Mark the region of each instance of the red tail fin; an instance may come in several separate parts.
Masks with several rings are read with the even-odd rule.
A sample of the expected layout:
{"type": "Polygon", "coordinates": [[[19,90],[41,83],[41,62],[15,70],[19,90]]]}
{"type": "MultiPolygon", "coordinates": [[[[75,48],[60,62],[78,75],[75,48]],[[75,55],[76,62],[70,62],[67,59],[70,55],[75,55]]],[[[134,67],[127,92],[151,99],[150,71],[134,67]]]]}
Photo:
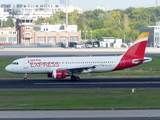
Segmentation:
{"type": "Polygon", "coordinates": [[[145,33],[141,33],[139,37],[138,37],[133,45],[127,50],[125,54],[123,54],[119,64],[117,66],[114,70],[124,69],[130,67],[138,65],[143,63],[144,56],[147,43],[149,35],[149,32],[143,32],[145,33]],[[137,60],[140,62],[135,62],[133,61],[137,60]]]}
{"type": "Polygon", "coordinates": [[[144,58],[145,51],[148,39],[149,35],[149,33],[147,32],[143,32],[145,33],[141,33],[139,37],[137,38],[135,42],[127,51],[124,55],[123,57],[130,57],[128,56],[132,57],[136,58],[136,57],[140,58],[144,58]]]}

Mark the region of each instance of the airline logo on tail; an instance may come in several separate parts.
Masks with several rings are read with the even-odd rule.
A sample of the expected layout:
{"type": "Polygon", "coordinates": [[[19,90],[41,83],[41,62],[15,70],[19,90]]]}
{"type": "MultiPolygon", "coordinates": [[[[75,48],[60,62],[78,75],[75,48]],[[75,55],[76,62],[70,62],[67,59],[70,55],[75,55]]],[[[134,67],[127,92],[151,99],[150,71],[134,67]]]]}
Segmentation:
{"type": "Polygon", "coordinates": [[[129,48],[125,54],[123,54],[121,59],[119,63],[113,71],[123,69],[130,67],[132,67],[136,65],[139,65],[145,62],[149,59],[152,59],[150,58],[144,58],[145,51],[148,40],[149,34],[149,32],[143,32],[145,33],[141,33],[139,37],[135,40],[134,44],[129,48]]]}

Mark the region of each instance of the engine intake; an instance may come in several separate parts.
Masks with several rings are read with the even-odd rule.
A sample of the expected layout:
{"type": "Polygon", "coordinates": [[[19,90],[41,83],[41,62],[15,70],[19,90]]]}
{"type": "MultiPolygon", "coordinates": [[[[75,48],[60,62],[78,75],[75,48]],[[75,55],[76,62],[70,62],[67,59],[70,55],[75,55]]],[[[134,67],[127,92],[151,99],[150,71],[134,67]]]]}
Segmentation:
{"type": "Polygon", "coordinates": [[[67,71],[65,70],[54,70],[53,73],[49,73],[46,75],[50,78],[57,79],[62,79],[67,77],[67,71]]]}

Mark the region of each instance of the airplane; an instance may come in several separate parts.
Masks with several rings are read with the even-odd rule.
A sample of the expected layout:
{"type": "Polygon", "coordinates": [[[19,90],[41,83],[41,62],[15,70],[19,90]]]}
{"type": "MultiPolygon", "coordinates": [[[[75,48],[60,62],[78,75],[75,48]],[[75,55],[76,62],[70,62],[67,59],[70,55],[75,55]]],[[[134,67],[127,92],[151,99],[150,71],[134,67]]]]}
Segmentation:
{"type": "Polygon", "coordinates": [[[27,79],[27,74],[47,74],[48,78],[59,79],[63,79],[69,76],[71,77],[71,80],[76,80],[76,81],[80,80],[80,78],[77,74],[90,73],[110,72],[114,71],[128,68],[142,64],[152,61],[152,58],[146,57],[144,57],[147,43],[148,42],[149,32],[144,32],[139,35],[139,36],[134,43],[123,55],[117,56],[93,56],[73,57],[34,57],[30,58],[28,57],[15,60],[4,69],[7,71],[13,73],[21,74],[25,74],[25,76],[23,80],[26,81],[27,79]]]}

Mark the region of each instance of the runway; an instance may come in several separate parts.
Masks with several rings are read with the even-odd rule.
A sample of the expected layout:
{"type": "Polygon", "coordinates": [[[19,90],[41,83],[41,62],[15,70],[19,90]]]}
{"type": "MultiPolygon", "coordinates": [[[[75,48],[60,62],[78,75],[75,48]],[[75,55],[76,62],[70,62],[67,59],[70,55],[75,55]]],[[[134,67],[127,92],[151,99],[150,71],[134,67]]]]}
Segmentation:
{"type": "Polygon", "coordinates": [[[19,79],[20,80],[0,80],[0,89],[130,89],[134,88],[141,89],[159,89],[160,87],[160,78],[106,78],[102,79],[82,79],[79,81],[72,81],[69,79],[59,80],[45,79],[41,80],[35,79],[31,79],[25,82],[24,81],[19,79]]]}
{"type": "MultiPolygon", "coordinates": [[[[121,55],[125,52],[66,52],[68,53],[60,52],[55,52],[57,53],[49,52],[22,52],[18,51],[20,52],[5,52],[1,53],[0,51],[0,58],[23,58],[27,56],[28,57],[65,57],[80,56],[92,56],[90,55],[95,56],[116,56],[121,55]]],[[[160,54],[160,53],[146,53],[145,57],[146,56],[159,56],[160,54]]]]}
{"type": "Polygon", "coordinates": [[[109,56],[120,55],[124,53],[122,52],[102,52],[104,51],[98,52],[82,52],[84,51],[80,52],[81,51],[77,52],[62,52],[58,51],[56,52],[46,51],[48,52],[42,51],[33,51],[35,52],[29,51],[0,51],[0,58],[20,58],[28,56],[29,57],[64,57],[79,56],[91,56],[89,55],[98,56],[109,56]]]}
{"type": "Polygon", "coordinates": [[[0,111],[0,119],[5,120],[141,120],[156,120],[160,119],[160,110],[65,110],[53,111],[49,110],[43,111],[44,110],[40,111],[0,111]]]}
{"type": "MultiPolygon", "coordinates": [[[[101,48],[83,49],[65,49],[59,48],[55,49],[53,48],[47,49],[43,48],[39,49],[26,49],[20,48],[22,49],[1,49],[0,52],[0,58],[20,58],[28,56],[29,57],[61,57],[78,56],[88,56],[92,55],[93,56],[112,56],[121,55],[127,51],[127,48],[119,49],[101,48]]],[[[160,54],[159,49],[155,48],[147,48],[145,56],[159,56],[160,54]]]]}

